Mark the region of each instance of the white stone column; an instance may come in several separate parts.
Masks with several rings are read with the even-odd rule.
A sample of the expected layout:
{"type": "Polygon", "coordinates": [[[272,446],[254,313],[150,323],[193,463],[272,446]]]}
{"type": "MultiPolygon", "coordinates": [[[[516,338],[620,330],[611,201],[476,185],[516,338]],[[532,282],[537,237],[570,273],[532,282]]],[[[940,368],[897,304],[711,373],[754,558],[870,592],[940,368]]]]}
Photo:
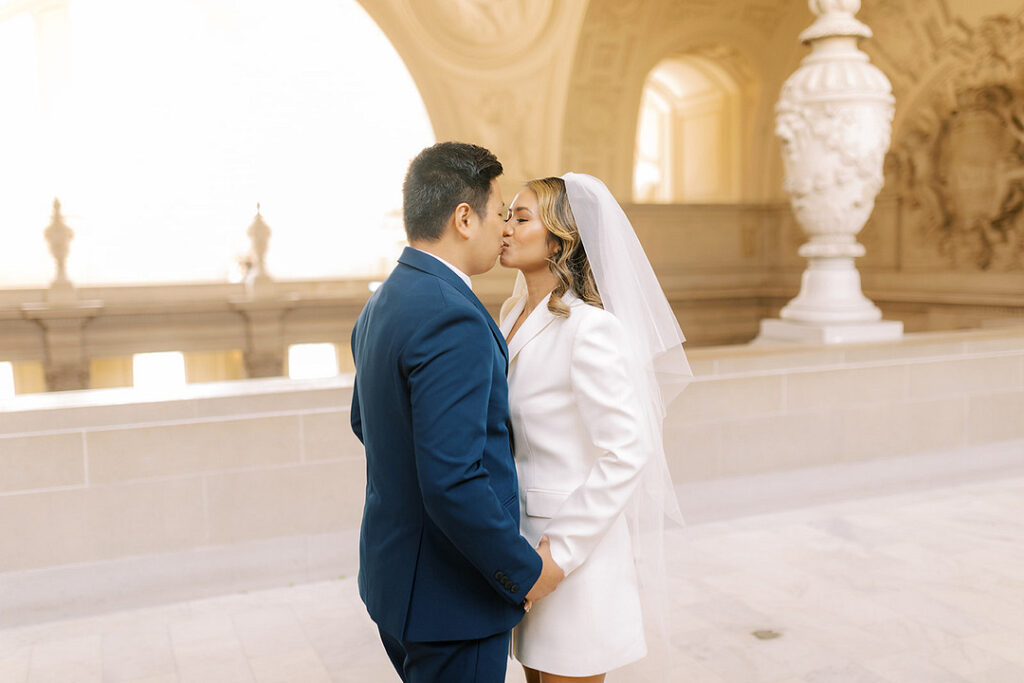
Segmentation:
{"type": "Polygon", "coordinates": [[[786,188],[796,218],[809,239],[798,252],[810,262],[803,274],[800,293],[781,310],[781,319],[762,320],[758,342],[791,341],[810,343],[838,343],[895,339],[902,335],[902,322],[881,320],[881,312],[862,292],[860,277],[853,260],[866,252],[855,239],[870,215],[883,182],[883,159],[889,146],[894,100],[888,79],[858,47],[858,39],[872,36],[870,29],[853,16],[860,8],[860,0],[809,0],[809,7],[818,18],[799,38],[813,49],[784,84],[777,106],[776,133],[782,144],[786,188]]]}

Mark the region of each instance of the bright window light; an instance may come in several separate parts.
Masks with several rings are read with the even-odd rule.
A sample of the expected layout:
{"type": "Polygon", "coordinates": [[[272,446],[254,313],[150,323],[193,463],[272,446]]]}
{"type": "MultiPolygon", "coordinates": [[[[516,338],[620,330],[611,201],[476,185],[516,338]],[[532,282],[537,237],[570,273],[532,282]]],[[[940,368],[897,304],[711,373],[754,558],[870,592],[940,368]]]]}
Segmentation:
{"type": "Polygon", "coordinates": [[[9,398],[13,397],[15,393],[13,370],[13,365],[9,362],[0,362],[0,399],[9,398]]]}
{"type": "Polygon", "coordinates": [[[49,220],[54,195],[61,199],[66,220],[76,233],[68,262],[69,276],[77,283],[238,280],[239,258],[250,248],[246,232],[259,202],[272,232],[267,265],[274,278],[310,278],[384,275],[400,253],[404,234],[399,216],[402,180],[410,158],[435,141],[432,127],[416,85],[394,47],[357,0],[98,0],[48,3],[16,1],[27,9],[0,23],[0,219],[4,239],[0,255],[0,285],[48,282],[54,267],[41,233],[49,220]],[[152,244],[160,243],[160,258],[153,258],[152,244]]]}
{"type": "Polygon", "coordinates": [[[289,377],[295,379],[303,379],[322,378],[335,376],[339,372],[336,348],[332,343],[318,343],[316,344],[299,344],[290,346],[288,352],[288,369],[289,377]]]}
{"type": "Polygon", "coordinates": [[[136,388],[145,389],[166,389],[182,387],[186,384],[184,355],[180,352],[159,352],[153,353],[134,354],[133,359],[133,384],[136,388]]]}

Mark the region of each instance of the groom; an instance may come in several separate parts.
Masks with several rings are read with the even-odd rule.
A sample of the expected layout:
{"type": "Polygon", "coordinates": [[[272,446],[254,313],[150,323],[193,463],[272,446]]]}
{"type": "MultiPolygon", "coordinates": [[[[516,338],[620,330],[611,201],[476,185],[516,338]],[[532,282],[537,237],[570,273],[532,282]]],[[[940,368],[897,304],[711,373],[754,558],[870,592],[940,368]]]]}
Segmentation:
{"type": "Polygon", "coordinates": [[[470,275],[488,272],[499,256],[506,210],[496,178],[503,172],[500,162],[485,148],[447,141],[425,149],[411,162],[403,186],[404,221],[409,243],[393,272],[371,297],[355,324],[352,343],[357,373],[351,412],[352,428],[366,448],[367,486],[360,540],[359,591],[394,666],[406,683],[503,683],[511,630],[531,603],[552,592],[564,574],[552,560],[545,539],[535,551],[519,533],[518,481],[510,446],[506,373],[509,354],[499,329],[471,289],[470,275]]]}

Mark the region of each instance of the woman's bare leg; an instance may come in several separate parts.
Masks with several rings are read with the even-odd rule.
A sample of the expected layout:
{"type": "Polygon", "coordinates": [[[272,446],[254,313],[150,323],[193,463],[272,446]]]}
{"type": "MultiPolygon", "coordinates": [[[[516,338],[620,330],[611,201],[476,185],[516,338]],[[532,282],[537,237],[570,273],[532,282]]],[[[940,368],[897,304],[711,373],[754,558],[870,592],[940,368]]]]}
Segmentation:
{"type": "Polygon", "coordinates": [[[604,683],[606,674],[601,674],[584,677],[574,677],[564,676],[536,671],[538,670],[523,666],[526,683],[604,683]]]}
{"type": "Polygon", "coordinates": [[[539,683],[604,683],[606,674],[601,674],[584,677],[574,677],[564,676],[540,672],[539,677],[539,683]]]}

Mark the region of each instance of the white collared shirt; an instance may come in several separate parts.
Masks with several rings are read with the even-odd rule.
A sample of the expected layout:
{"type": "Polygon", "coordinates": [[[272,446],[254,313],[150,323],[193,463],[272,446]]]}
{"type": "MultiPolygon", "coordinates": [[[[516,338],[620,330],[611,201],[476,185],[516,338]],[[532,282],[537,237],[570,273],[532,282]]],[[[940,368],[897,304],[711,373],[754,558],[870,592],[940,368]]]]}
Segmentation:
{"type": "Polygon", "coordinates": [[[469,276],[452,264],[438,256],[432,253],[414,247],[410,247],[418,251],[428,255],[436,259],[449,268],[462,279],[469,289],[472,290],[472,282],[469,276]]]}

